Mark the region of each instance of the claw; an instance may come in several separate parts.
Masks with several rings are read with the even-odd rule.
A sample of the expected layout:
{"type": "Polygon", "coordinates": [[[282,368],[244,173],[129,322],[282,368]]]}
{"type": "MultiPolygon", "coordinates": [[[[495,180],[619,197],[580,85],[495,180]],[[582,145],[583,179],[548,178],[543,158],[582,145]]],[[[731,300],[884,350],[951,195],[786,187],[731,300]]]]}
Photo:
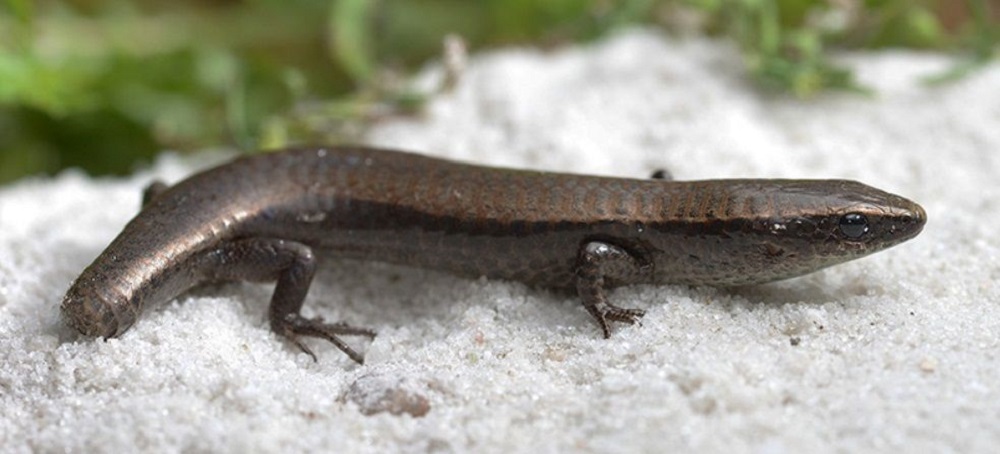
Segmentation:
{"type": "Polygon", "coordinates": [[[609,306],[604,315],[609,319],[619,322],[630,324],[635,324],[639,323],[641,318],[645,315],[645,311],[640,309],[622,308],[608,304],[609,306]]]}
{"type": "Polygon", "coordinates": [[[337,335],[358,335],[372,338],[376,335],[373,330],[351,326],[344,323],[326,323],[320,318],[308,319],[296,314],[292,314],[284,318],[282,325],[276,332],[285,337],[315,361],[317,361],[316,355],[301,341],[299,337],[315,337],[324,339],[332,343],[353,360],[359,364],[364,364],[364,357],[340,339],[337,335]]]}

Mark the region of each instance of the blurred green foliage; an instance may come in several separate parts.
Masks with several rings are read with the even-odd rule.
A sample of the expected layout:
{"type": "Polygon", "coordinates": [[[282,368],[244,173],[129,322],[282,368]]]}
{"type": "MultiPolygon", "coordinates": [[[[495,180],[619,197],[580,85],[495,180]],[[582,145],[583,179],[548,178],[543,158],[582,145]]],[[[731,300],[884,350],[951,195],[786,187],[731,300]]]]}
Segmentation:
{"type": "Polygon", "coordinates": [[[247,149],[278,146],[288,143],[348,140],[380,116],[416,112],[426,94],[413,92],[402,82],[418,66],[440,55],[443,36],[452,33],[462,37],[473,50],[512,44],[531,44],[547,48],[594,39],[616,29],[635,24],[661,28],[670,33],[699,33],[728,37],[740,46],[749,76],[765,89],[806,98],[830,89],[861,90],[847,70],[829,61],[828,49],[898,47],[947,49],[968,54],[968,60],[932,80],[938,83],[960,77],[991,59],[996,48],[998,0],[502,0],[138,0],[0,0],[0,182],[75,165],[97,174],[126,172],[161,149],[191,150],[230,144],[247,149]]]}

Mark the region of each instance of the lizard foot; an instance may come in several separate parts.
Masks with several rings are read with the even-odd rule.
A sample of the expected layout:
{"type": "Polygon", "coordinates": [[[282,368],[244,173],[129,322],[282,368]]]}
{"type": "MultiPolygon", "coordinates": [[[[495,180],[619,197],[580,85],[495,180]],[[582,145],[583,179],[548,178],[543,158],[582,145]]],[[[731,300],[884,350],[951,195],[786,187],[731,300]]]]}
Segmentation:
{"type": "Polygon", "coordinates": [[[364,364],[364,358],[337,336],[364,336],[373,339],[376,333],[371,329],[355,327],[342,323],[325,323],[321,317],[309,319],[297,314],[290,314],[284,318],[279,326],[275,327],[274,331],[288,339],[305,353],[312,357],[315,362],[318,357],[302,342],[301,337],[315,337],[324,339],[332,343],[353,360],[359,364],[364,364]]]}

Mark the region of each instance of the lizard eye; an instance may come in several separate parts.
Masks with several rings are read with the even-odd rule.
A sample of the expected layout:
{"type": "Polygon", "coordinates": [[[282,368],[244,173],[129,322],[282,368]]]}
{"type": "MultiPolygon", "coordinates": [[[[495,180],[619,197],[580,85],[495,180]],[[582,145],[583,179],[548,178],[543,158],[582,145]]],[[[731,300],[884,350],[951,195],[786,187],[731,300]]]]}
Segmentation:
{"type": "Polygon", "coordinates": [[[859,238],[869,231],[868,219],[863,215],[859,213],[849,213],[840,218],[839,225],[840,232],[847,237],[853,239],[859,238]]]}

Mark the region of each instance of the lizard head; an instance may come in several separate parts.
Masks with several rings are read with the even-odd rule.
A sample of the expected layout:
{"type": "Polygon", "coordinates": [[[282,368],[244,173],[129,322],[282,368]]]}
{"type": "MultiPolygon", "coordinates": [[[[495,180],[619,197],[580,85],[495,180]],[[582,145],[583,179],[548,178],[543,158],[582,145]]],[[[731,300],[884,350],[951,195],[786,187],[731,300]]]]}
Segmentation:
{"type": "MultiPolygon", "coordinates": [[[[696,208],[694,214],[682,217],[683,240],[664,245],[662,281],[728,286],[763,283],[798,276],[880,251],[912,238],[921,232],[927,217],[923,208],[908,199],[853,181],[840,180],[725,180],[725,191],[712,193],[719,184],[694,182],[707,187],[695,189],[725,202],[690,204],[696,208]]],[[[678,231],[678,225],[666,223],[667,230],[678,231]]]]}
{"type": "Polygon", "coordinates": [[[926,213],[921,206],[907,199],[857,182],[840,180],[803,181],[787,182],[781,194],[772,194],[771,200],[778,208],[754,222],[752,236],[761,242],[764,263],[774,262],[781,274],[795,275],[862,257],[888,248],[913,238],[922,231],[927,219],[926,213]]]}

